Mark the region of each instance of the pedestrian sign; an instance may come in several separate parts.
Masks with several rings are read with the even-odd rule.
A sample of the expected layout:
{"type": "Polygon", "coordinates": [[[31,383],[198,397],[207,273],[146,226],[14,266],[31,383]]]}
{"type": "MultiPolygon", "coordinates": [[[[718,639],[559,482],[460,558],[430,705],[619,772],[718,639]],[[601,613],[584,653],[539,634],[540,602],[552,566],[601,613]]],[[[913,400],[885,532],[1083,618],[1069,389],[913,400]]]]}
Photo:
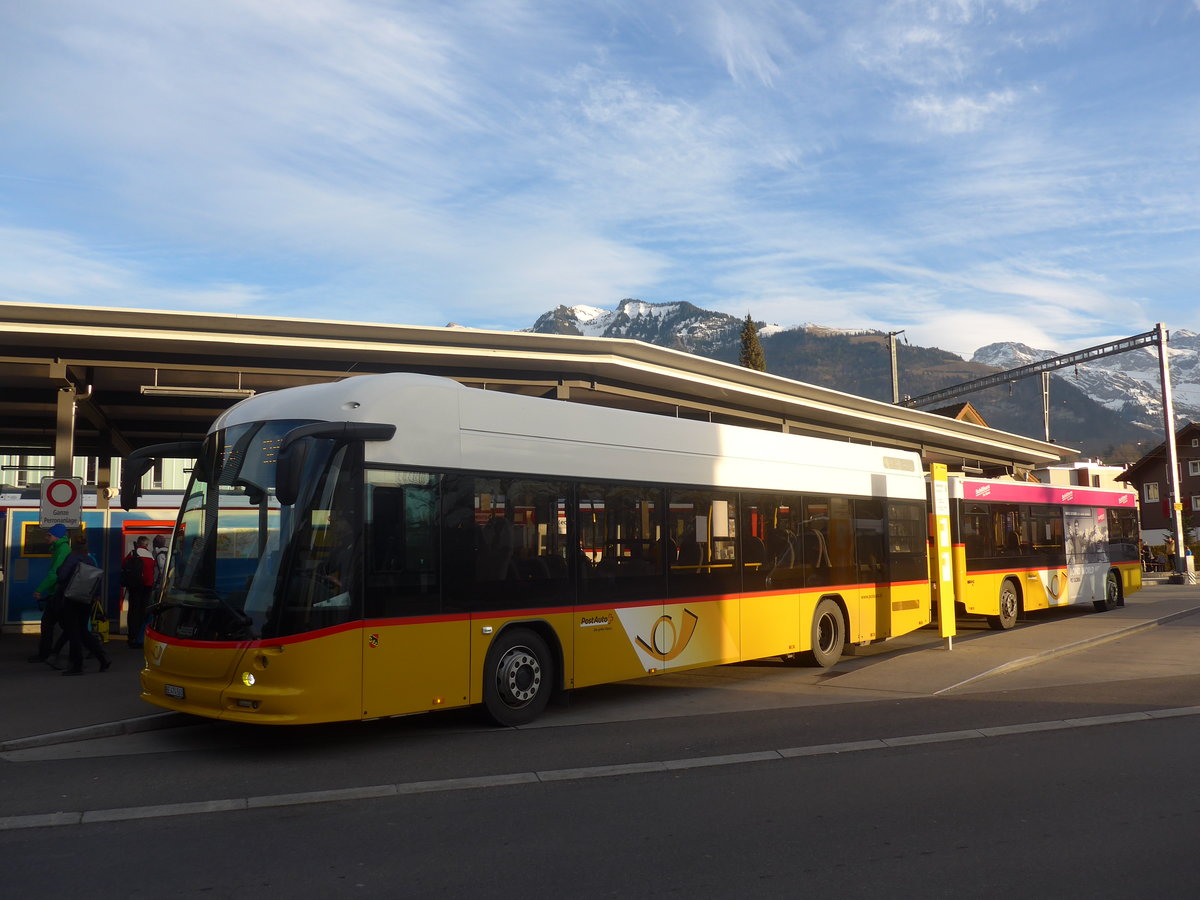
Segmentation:
{"type": "Polygon", "coordinates": [[[41,480],[40,526],[45,527],[55,524],[61,524],[69,528],[76,528],[81,524],[82,508],[82,479],[73,477],[57,477],[47,476],[41,480]]]}

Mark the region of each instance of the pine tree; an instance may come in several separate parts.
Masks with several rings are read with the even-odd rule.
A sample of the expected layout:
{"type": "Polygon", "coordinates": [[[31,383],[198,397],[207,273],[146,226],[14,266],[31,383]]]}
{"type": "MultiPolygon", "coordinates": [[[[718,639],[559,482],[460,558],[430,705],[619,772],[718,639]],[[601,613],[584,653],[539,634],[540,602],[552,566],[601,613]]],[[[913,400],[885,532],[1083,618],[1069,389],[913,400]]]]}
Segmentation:
{"type": "Polygon", "coordinates": [[[744,367],[759,371],[766,371],[765,358],[755,325],[750,314],[748,312],[741,333],[741,349],[739,357],[739,364],[744,367]]]}

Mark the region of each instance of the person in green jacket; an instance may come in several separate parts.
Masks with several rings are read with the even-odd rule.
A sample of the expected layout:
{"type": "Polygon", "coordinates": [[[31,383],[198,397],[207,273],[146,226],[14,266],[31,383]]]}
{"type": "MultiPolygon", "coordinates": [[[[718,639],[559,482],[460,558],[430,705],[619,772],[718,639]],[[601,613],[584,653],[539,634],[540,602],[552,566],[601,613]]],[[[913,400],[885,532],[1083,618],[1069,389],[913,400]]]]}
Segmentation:
{"type": "Polygon", "coordinates": [[[70,544],[67,538],[67,528],[61,524],[55,524],[46,529],[53,539],[51,546],[51,561],[48,573],[35,589],[32,595],[42,607],[39,645],[37,654],[29,658],[29,662],[47,662],[51,654],[55,624],[62,626],[60,593],[57,589],[59,568],[70,553],[70,544]]]}

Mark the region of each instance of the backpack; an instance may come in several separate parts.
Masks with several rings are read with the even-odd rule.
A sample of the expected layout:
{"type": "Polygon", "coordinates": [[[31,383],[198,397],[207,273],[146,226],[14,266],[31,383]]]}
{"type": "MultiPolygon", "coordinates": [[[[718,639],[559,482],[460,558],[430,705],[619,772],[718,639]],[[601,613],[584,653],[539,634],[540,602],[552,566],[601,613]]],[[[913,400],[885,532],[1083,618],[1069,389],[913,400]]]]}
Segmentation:
{"type": "Polygon", "coordinates": [[[122,563],[120,580],[121,586],[128,590],[135,590],[145,587],[144,568],[143,561],[135,549],[126,557],[122,563]]]}
{"type": "Polygon", "coordinates": [[[79,603],[90,604],[98,592],[103,574],[103,570],[89,563],[80,561],[76,566],[65,588],[63,596],[66,600],[79,603]]]}

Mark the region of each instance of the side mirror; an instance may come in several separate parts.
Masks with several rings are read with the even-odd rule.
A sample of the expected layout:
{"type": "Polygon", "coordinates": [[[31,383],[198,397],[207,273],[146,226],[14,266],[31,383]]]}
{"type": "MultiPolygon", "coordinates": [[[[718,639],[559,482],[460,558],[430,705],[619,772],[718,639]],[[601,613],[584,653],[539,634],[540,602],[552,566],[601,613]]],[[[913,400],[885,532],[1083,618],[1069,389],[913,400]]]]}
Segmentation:
{"type": "Polygon", "coordinates": [[[148,446],[134,451],[123,459],[120,489],[120,504],[126,511],[137,508],[141,490],[141,480],[157,459],[170,458],[197,459],[201,454],[203,445],[199,442],[177,442],[148,446]]]}
{"type": "Polygon", "coordinates": [[[397,430],[394,424],[351,422],[321,422],[295,428],[287,433],[281,440],[277,463],[276,482],[276,498],[281,505],[293,505],[298,497],[302,475],[305,469],[314,439],[332,440],[339,444],[370,441],[390,440],[397,430]]]}

